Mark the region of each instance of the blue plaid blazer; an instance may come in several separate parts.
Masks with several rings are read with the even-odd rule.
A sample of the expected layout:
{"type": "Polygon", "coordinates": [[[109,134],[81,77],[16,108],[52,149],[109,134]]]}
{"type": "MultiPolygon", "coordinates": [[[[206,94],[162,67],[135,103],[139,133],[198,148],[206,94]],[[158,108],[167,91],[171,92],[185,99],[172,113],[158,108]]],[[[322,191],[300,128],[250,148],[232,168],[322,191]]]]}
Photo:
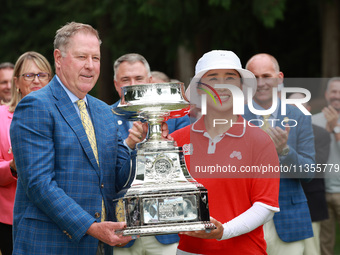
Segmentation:
{"type": "Polygon", "coordinates": [[[104,201],[108,218],[113,218],[113,205],[112,201],[116,193],[128,184],[128,179],[135,174],[130,172],[130,154],[118,135],[116,120],[107,104],[91,96],[87,95],[89,109],[96,135],[100,168],[97,163],[81,121],[72,102],[55,76],[50,83],[39,91],[33,92],[23,98],[18,105],[15,112],[10,130],[11,140],[19,177],[14,208],[14,219],[13,226],[14,248],[13,254],[71,254],[95,254],[98,246],[98,240],[86,234],[91,224],[100,220],[102,198],[104,201]]]}
{"type": "MultiPolygon", "coordinates": [[[[190,124],[190,120],[188,116],[186,114],[186,116],[179,118],[171,119],[166,122],[168,125],[169,133],[171,133],[176,130],[186,126],[190,124]]],[[[175,243],[179,241],[179,236],[176,234],[170,234],[168,235],[158,235],[154,237],[161,243],[164,244],[170,244],[175,243]]],[[[129,131],[129,122],[118,116],[117,119],[118,120],[118,124],[119,132],[122,138],[125,139],[129,134],[128,129],[129,131]]],[[[134,239],[127,244],[124,248],[128,248],[132,246],[134,243],[134,239]]],[[[120,100],[111,106],[114,108],[117,107],[120,101],[120,100]]]]}
{"type": "MultiPolygon", "coordinates": [[[[309,172],[303,173],[281,174],[279,194],[279,200],[280,212],[276,213],[273,218],[277,233],[281,240],[285,242],[291,242],[305,239],[313,236],[310,213],[309,211],[306,197],[302,188],[301,181],[310,181],[314,175],[310,170],[309,172]]],[[[278,118],[280,120],[276,123],[281,123],[285,117],[296,120],[298,124],[296,127],[291,127],[288,139],[288,144],[290,148],[290,151],[288,155],[284,157],[279,157],[281,165],[289,167],[294,165],[298,168],[300,166],[315,164],[315,155],[313,131],[311,121],[311,116],[306,116],[296,107],[291,105],[287,105],[286,116],[281,115],[281,107],[279,108],[277,120],[278,118]]],[[[245,110],[244,118],[248,120],[257,119],[257,116],[250,112],[247,106],[245,110]]],[[[251,123],[256,124],[256,122],[251,123]]]]}

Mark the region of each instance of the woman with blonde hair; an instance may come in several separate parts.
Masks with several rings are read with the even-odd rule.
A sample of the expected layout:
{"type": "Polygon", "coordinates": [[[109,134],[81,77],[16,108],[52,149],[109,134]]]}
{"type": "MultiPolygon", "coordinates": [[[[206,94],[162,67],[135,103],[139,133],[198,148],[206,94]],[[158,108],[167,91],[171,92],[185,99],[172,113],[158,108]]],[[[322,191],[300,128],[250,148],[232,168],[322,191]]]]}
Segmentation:
{"type": "Polygon", "coordinates": [[[52,69],[47,59],[42,55],[32,50],[21,55],[18,59],[14,67],[14,71],[12,81],[11,93],[12,97],[10,102],[8,104],[0,106],[0,117],[1,121],[0,130],[0,250],[3,255],[12,254],[13,245],[12,240],[13,210],[15,194],[17,183],[17,176],[15,163],[12,152],[9,134],[9,130],[14,111],[20,100],[28,94],[41,88],[48,84],[52,77],[52,69]]]}
{"type": "Polygon", "coordinates": [[[16,106],[22,98],[31,92],[39,89],[44,86],[52,79],[53,75],[52,69],[48,61],[44,56],[39,53],[33,51],[29,51],[20,56],[15,64],[13,76],[11,92],[12,98],[9,104],[9,108],[10,112],[14,112],[16,106]],[[33,73],[36,69],[37,73],[33,73]]]}

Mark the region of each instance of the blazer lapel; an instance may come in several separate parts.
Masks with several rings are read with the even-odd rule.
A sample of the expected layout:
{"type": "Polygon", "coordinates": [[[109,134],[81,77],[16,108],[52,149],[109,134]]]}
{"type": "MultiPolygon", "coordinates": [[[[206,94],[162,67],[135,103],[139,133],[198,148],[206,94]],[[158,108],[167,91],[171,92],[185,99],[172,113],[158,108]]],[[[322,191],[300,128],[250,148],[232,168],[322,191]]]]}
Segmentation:
{"type": "Polygon", "coordinates": [[[122,119],[124,118],[116,117],[120,120],[119,121],[118,125],[120,125],[119,128],[120,134],[121,132],[121,137],[123,140],[128,137],[129,133],[128,131],[130,128],[129,124],[130,122],[126,120],[122,119]]]}
{"type": "MultiPolygon", "coordinates": [[[[128,121],[121,116],[117,115],[114,114],[114,115],[117,120],[118,129],[120,136],[123,140],[128,137],[129,133],[130,125],[130,121],[128,121]]],[[[119,104],[121,100],[118,100],[117,102],[112,105],[112,109],[116,108],[119,104]]]]}
{"type": "Polygon", "coordinates": [[[277,119],[279,119],[279,121],[277,125],[278,126],[282,128],[283,130],[285,129],[284,125],[281,124],[284,124],[283,121],[289,114],[290,111],[287,107],[286,111],[287,109],[286,115],[282,115],[281,112],[281,104],[279,104],[278,109],[278,115],[277,119]]]}
{"type": "Polygon", "coordinates": [[[89,106],[91,118],[94,128],[95,132],[97,145],[98,155],[99,162],[102,162],[103,158],[103,151],[105,148],[105,131],[102,124],[106,122],[102,113],[102,110],[91,96],[87,96],[87,99],[89,106]]]}
{"type": "MultiPolygon", "coordinates": [[[[290,109],[287,108],[287,111],[285,116],[281,115],[281,104],[279,104],[278,109],[278,114],[277,119],[280,121],[277,121],[276,126],[278,126],[284,129],[284,127],[282,127],[281,123],[284,119],[284,118],[288,116],[290,112],[290,109]]],[[[247,105],[246,104],[245,111],[244,110],[245,114],[244,115],[246,120],[247,118],[248,122],[250,120],[257,119],[257,115],[256,115],[250,111],[247,105]]],[[[251,123],[258,126],[260,125],[260,122],[252,121],[251,123]]]]}
{"type": "MultiPolygon", "coordinates": [[[[250,111],[247,104],[246,106],[245,104],[244,115],[244,119],[248,120],[246,121],[252,120],[256,120],[258,119],[256,115],[251,112],[250,111]]],[[[251,124],[258,126],[260,125],[260,122],[258,121],[252,121],[251,124]]]]}
{"type": "Polygon", "coordinates": [[[56,106],[59,110],[61,114],[72,129],[76,135],[88,158],[95,169],[99,177],[100,176],[99,171],[99,167],[96,160],[92,149],[83,126],[80,118],[75,109],[73,104],[68,96],[66,92],[59,83],[55,77],[52,82],[51,87],[53,95],[57,99],[56,106]]]}

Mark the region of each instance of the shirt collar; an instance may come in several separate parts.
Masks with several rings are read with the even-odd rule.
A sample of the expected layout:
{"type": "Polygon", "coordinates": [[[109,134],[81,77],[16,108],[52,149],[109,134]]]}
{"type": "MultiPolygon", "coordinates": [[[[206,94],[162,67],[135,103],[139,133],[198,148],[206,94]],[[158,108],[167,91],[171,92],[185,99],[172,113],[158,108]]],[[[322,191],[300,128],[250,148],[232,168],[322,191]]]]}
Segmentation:
{"type": "MultiPolygon", "coordinates": [[[[277,119],[279,109],[280,103],[280,99],[278,99],[277,102],[277,106],[274,112],[272,114],[271,112],[271,117],[274,117],[272,118],[277,119]]],[[[265,109],[254,101],[255,100],[252,100],[253,106],[255,109],[260,110],[267,110],[265,109]]],[[[258,118],[261,116],[257,115],[258,118]]]]}
{"type": "MultiPolygon", "coordinates": [[[[74,102],[76,105],[76,102],[80,99],[72,93],[61,81],[57,75],[56,74],[56,78],[59,82],[69,97],[73,104],[74,102]]],[[[87,97],[85,96],[83,100],[85,101],[86,105],[88,105],[87,101],[87,97]]]]}
{"type": "MultiPolygon", "coordinates": [[[[229,130],[222,134],[220,134],[220,136],[229,135],[227,136],[236,137],[241,137],[244,135],[247,124],[247,122],[242,116],[238,116],[236,123],[233,123],[229,130]]],[[[207,133],[205,126],[204,119],[204,114],[202,117],[192,124],[191,130],[194,132],[203,133],[203,134],[207,133]]]]}

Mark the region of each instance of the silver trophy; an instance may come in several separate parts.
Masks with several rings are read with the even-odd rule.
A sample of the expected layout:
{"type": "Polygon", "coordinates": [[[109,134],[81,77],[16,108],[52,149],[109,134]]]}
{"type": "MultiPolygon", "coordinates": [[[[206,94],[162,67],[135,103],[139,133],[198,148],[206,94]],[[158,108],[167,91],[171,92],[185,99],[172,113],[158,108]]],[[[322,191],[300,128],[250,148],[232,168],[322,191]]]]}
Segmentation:
{"type": "Polygon", "coordinates": [[[112,111],[116,114],[123,116],[126,120],[131,121],[139,120],[148,122],[149,129],[147,138],[137,145],[137,152],[135,176],[130,188],[122,191],[118,198],[114,200],[117,220],[127,222],[127,228],[123,230],[123,235],[137,235],[144,236],[175,233],[186,231],[206,230],[208,232],[216,227],[209,220],[208,198],[207,189],[192,178],[185,165],[182,147],[177,147],[175,142],[166,140],[161,135],[161,123],[169,119],[185,116],[190,110],[190,104],[184,94],[184,87],[182,83],[153,83],[155,84],[135,85],[122,87],[122,96],[120,104],[112,111]]]}

